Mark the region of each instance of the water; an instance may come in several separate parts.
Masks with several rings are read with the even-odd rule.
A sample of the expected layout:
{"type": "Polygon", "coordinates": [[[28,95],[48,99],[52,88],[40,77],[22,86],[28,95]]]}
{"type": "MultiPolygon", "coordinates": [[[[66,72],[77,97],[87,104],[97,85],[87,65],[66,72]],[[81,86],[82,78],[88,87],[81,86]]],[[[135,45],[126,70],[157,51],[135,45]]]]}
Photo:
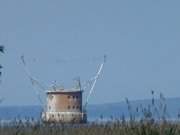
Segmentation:
{"type": "MultiPolygon", "coordinates": [[[[136,110],[136,108],[142,106],[147,108],[148,105],[151,104],[151,100],[138,100],[140,101],[136,101],[130,102],[131,106],[131,111],[129,111],[126,103],[125,102],[113,103],[104,104],[96,105],[89,105],[87,109],[88,115],[88,120],[91,121],[102,119],[110,120],[113,119],[121,119],[123,115],[126,118],[128,118],[130,114],[130,112],[136,117],[143,117],[143,115],[141,112],[137,113],[136,110]]],[[[41,106],[0,106],[0,119],[3,120],[10,120],[19,119],[32,118],[38,120],[41,118],[41,114],[42,110],[41,106]]],[[[172,98],[166,100],[165,103],[167,107],[167,109],[165,113],[166,118],[169,119],[178,119],[179,110],[180,106],[180,98],[172,98]]],[[[158,108],[160,104],[158,100],[156,100],[156,107],[158,108]]],[[[159,115],[161,115],[161,109],[158,110],[159,115]]],[[[158,119],[158,116],[154,116],[157,117],[158,119]]]]}

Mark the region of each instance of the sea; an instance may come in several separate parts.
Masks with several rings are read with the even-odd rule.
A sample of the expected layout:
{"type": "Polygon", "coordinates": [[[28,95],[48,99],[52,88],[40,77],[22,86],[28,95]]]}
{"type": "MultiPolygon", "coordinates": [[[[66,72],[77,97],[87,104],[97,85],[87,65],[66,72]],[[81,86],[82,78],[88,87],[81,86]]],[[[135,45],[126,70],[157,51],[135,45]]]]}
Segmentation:
{"type": "MultiPolygon", "coordinates": [[[[127,101],[120,102],[116,103],[93,104],[92,104],[87,107],[88,121],[110,120],[116,120],[127,119],[131,117],[137,118],[137,119],[141,118],[146,117],[149,115],[158,119],[159,118],[164,117],[168,119],[174,120],[178,120],[180,116],[180,98],[167,98],[169,99],[164,99],[163,101],[158,99],[154,100],[150,99],[145,100],[127,101]]],[[[41,119],[42,107],[38,105],[32,105],[30,106],[0,106],[0,120],[7,121],[5,120],[26,119],[32,119],[39,120],[41,119]]]]}

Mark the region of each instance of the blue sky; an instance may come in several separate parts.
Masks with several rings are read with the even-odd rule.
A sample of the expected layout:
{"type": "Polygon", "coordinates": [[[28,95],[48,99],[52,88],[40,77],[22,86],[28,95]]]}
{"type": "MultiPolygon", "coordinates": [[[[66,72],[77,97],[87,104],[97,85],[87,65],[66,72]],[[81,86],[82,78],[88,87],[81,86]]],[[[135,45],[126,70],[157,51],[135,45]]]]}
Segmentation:
{"type": "Polygon", "coordinates": [[[30,69],[33,75],[37,77],[42,82],[49,85],[55,80],[60,84],[64,84],[67,88],[73,85],[73,78],[80,75],[82,80],[85,81],[92,77],[95,73],[103,55],[107,54],[108,58],[102,76],[98,82],[93,95],[89,102],[93,104],[96,103],[117,102],[122,101],[126,96],[131,100],[150,98],[150,91],[153,89],[157,94],[161,92],[167,97],[180,97],[180,52],[179,54],[180,46],[180,19],[179,15],[180,11],[179,5],[180,1],[176,0],[172,1],[166,0],[138,0],[134,1],[126,0],[93,0],[89,1],[83,0],[17,0],[0,0],[0,43],[5,45],[6,49],[6,54],[0,59],[4,66],[2,79],[2,83],[0,87],[0,95],[6,98],[2,105],[26,105],[39,104],[36,95],[24,71],[19,57],[24,54],[27,60],[30,69]]]}

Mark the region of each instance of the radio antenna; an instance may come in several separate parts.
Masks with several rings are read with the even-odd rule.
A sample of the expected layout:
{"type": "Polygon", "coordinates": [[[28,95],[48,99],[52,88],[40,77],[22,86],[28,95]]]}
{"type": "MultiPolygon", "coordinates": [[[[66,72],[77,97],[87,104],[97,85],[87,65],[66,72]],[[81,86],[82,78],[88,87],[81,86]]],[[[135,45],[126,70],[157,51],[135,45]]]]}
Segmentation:
{"type": "Polygon", "coordinates": [[[104,67],[105,62],[106,62],[107,57],[105,54],[104,57],[103,63],[101,63],[101,64],[96,75],[91,79],[90,83],[91,87],[88,95],[86,99],[86,101],[84,106],[85,110],[89,102],[89,100],[92,94],[95,89],[94,89],[96,85],[97,81],[99,78],[101,74],[104,67]]]}
{"type": "Polygon", "coordinates": [[[44,105],[44,103],[41,96],[41,91],[38,90],[34,87],[37,87],[42,90],[45,91],[47,87],[43,85],[43,84],[38,81],[38,79],[37,79],[31,75],[31,74],[28,68],[25,60],[24,55],[22,55],[21,58],[21,60],[24,66],[24,69],[32,85],[36,92],[37,97],[39,101],[41,104],[42,105],[44,105]]]}

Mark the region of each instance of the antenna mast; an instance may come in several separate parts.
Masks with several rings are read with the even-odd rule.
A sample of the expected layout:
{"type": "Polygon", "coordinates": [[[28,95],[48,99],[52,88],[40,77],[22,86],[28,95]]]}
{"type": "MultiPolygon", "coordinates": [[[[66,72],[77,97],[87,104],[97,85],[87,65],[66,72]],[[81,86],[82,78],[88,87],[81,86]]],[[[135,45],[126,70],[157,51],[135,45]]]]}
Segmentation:
{"type": "MultiPolygon", "coordinates": [[[[36,86],[42,90],[45,91],[46,89],[44,85],[41,84],[43,83],[40,83],[37,79],[33,77],[27,67],[24,56],[23,54],[21,57],[21,60],[24,66],[25,71],[27,75],[30,80],[32,85],[35,86],[36,86]]],[[[37,94],[36,92],[39,101],[41,104],[42,106],[43,104],[43,103],[40,93],[41,93],[38,89],[38,92],[36,89],[37,94]]]]}
{"type": "Polygon", "coordinates": [[[92,80],[92,84],[88,95],[85,103],[84,108],[86,109],[87,106],[89,102],[89,100],[93,92],[98,79],[99,79],[100,76],[104,67],[105,61],[106,63],[106,57],[108,56],[104,55],[104,59],[102,64],[100,66],[96,75],[92,80]]]}

